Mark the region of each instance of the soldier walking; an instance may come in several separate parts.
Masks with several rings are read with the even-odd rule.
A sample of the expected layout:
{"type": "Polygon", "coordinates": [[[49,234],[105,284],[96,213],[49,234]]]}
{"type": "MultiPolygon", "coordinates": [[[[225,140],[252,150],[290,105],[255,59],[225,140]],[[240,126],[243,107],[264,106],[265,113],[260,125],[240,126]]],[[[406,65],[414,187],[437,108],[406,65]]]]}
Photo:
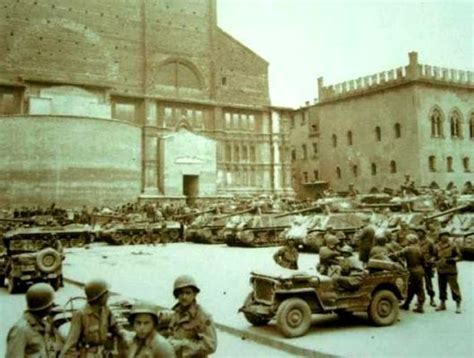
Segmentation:
{"type": "Polygon", "coordinates": [[[447,286],[449,283],[453,299],[456,303],[456,313],[461,314],[461,294],[458,282],[457,267],[456,262],[461,260],[461,254],[458,247],[454,244],[450,242],[450,235],[448,231],[442,230],[439,234],[439,241],[436,246],[436,264],[438,276],[438,282],[440,298],[440,304],[436,309],[436,311],[442,311],[446,310],[446,306],[445,302],[447,299],[447,286]]]}
{"type": "Polygon", "coordinates": [[[119,327],[107,305],[109,294],[108,284],[104,281],[99,279],[95,279],[86,283],[85,288],[85,292],[88,303],[81,309],[74,313],[72,318],[70,330],[67,337],[62,351],[60,357],[71,357],[98,358],[106,356],[110,349],[106,348],[106,343],[109,343],[113,337],[118,337],[124,339],[124,331],[119,327]]]}
{"type": "Polygon", "coordinates": [[[286,238],[286,244],[275,253],[273,257],[274,261],[281,266],[289,269],[298,270],[298,259],[299,255],[294,238],[286,238]]]}
{"type": "Polygon", "coordinates": [[[196,302],[196,297],[200,290],[192,276],[184,275],[179,277],[175,280],[173,293],[178,302],[173,308],[173,313],[170,324],[170,333],[169,340],[175,351],[178,358],[199,357],[206,357],[215,352],[217,345],[217,337],[215,327],[211,316],[196,302]]]}
{"type": "Polygon", "coordinates": [[[426,290],[430,298],[430,306],[436,307],[435,298],[435,292],[434,292],[432,280],[434,276],[434,262],[436,251],[435,245],[433,241],[427,237],[425,228],[423,226],[415,227],[415,232],[417,233],[419,240],[419,245],[423,258],[424,280],[425,280],[426,290]]]}
{"type": "Polygon", "coordinates": [[[54,327],[47,317],[54,305],[54,290],[49,284],[43,283],[39,283],[31,286],[26,293],[27,309],[20,318],[8,332],[7,339],[6,358],[20,358],[27,357],[50,358],[55,358],[60,350],[60,344],[59,335],[54,327]]]}

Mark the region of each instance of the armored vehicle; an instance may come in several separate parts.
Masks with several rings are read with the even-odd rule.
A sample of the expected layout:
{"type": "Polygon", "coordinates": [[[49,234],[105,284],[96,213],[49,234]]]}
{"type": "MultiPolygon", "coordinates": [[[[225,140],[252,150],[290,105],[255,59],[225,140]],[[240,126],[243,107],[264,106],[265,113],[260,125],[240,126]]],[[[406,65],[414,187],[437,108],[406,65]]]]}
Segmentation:
{"type": "Polygon", "coordinates": [[[61,246],[53,234],[38,236],[35,231],[28,232],[27,230],[13,230],[4,234],[3,238],[3,242],[5,249],[5,268],[4,273],[8,283],[8,292],[14,293],[20,290],[24,286],[37,282],[49,282],[56,290],[63,285],[62,264],[64,257],[61,246]]]}
{"type": "Polygon", "coordinates": [[[177,217],[177,219],[195,217],[185,229],[185,241],[198,243],[215,244],[225,243],[225,240],[218,234],[225,227],[225,220],[215,214],[220,210],[216,207],[206,210],[188,214],[177,217]]]}
{"type": "Polygon", "coordinates": [[[276,324],[281,333],[286,337],[297,337],[306,334],[310,327],[312,314],[336,313],[342,317],[358,312],[366,312],[370,320],[377,326],[388,326],[396,322],[399,314],[399,301],[405,300],[408,280],[408,272],[404,270],[388,270],[376,268],[368,272],[358,289],[352,291],[336,289],[331,278],[327,276],[318,276],[300,272],[296,274],[289,270],[285,270],[276,275],[272,275],[251,272],[250,282],[253,291],[248,295],[239,311],[243,313],[248,322],[255,326],[267,325],[272,319],[276,318],[276,324]]]}

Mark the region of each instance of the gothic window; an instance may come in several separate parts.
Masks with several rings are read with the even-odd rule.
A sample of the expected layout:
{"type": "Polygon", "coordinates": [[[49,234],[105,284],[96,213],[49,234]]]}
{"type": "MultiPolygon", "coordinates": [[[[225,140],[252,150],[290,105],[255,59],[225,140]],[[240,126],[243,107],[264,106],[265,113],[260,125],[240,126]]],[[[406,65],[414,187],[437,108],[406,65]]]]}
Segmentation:
{"type": "Polygon", "coordinates": [[[441,137],[443,133],[442,132],[442,115],[440,110],[436,108],[435,108],[432,112],[430,116],[431,126],[431,133],[432,137],[441,137]]]}
{"type": "Polygon", "coordinates": [[[358,172],[358,167],[357,165],[353,165],[352,168],[353,176],[356,177],[357,177],[359,173],[358,172]]]}
{"type": "Polygon", "coordinates": [[[371,166],[371,172],[374,177],[377,173],[377,167],[375,163],[372,163],[371,166]]]}
{"type": "Polygon", "coordinates": [[[453,172],[453,159],[450,155],[448,158],[447,156],[446,166],[447,164],[447,171],[449,172],[453,172]]]}
{"type": "Polygon", "coordinates": [[[395,137],[396,138],[400,138],[401,136],[401,127],[400,123],[395,123],[394,127],[395,137]]]}
{"type": "Polygon", "coordinates": [[[469,135],[470,139],[474,139],[474,113],[471,113],[470,117],[469,126],[469,135]]]}
{"type": "Polygon", "coordinates": [[[381,130],[381,129],[378,125],[375,129],[375,131],[376,141],[380,142],[382,137],[381,130]]]}
{"type": "Polygon", "coordinates": [[[336,167],[336,172],[338,180],[339,178],[340,180],[342,176],[340,167],[336,167]]]}
{"type": "Polygon", "coordinates": [[[429,170],[432,172],[436,172],[436,160],[435,156],[430,156],[428,162],[429,160],[429,170]]]}
{"type": "Polygon", "coordinates": [[[463,164],[464,172],[470,172],[470,168],[469,157],[464,157],[463,160],[463,164]]]}
{"type": "Polygon", "coordinates": [[[314,170],[313,173],[314,177],[314,181],[320,180],[319,179],[319,172],[318,170],[314,170]]]}
{"type": "Polygon", "coordinates": [[[136,118],[135,113],[136,115],[136,108],[135,104],[131,103],[114,103],[113,110],[113,118],[118,119],[123,121],[134,122],[135,122],[136,118]]]}
{"type": "Polygon", "coordinates": [[[160,85],[175,87],[180,88],[184,88],[201,89],[201,82],[197,74],[198,72],[193,66],[192,64],[183,63],[180,61],[170,61],[160,66],[156,74],[157,82],[160,85]]]}
{"type": "Polygon", "coordinates": [[[333,147],[337,147],[337,137],[334,133],[332,136],[332,143],[333,147]]]}
{"type": "Polygon", "coordinates": [[[302,147],[303,159],[307,159],[307,148],[306,144],[303,144],[302,147]]]}
{"type": "Polygon", "coordinates": [[[353,144],[353,136],[352,131],[348,131],[347,134],[347,141],[349,146],[352,146],[353,144]]]}
{"type": "Polygon", "coordinates": [[[392,174],[397,173],[397,166],[395,161],[393,159],[390,163],[390,171],[392,174]]]}
{"type": "Polygon", "coordinates": [[[451,137],[457,138],[462,137],[462,124],[460,115],[458,111],[453,111],[450,117],[450,125],[451,137]]]}

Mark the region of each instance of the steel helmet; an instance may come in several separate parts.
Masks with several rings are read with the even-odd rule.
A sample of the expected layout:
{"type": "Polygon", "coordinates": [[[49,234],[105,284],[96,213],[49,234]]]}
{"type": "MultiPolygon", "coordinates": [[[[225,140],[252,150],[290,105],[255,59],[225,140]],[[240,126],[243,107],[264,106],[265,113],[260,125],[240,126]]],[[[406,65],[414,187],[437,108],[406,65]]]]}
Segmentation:
{"type": "Polygon", "coordinates": [[[91,302],[95,301],[108,292],[109,288],[107,282],[101,279],[95,279],[86,283],[85,288],[85,292],[87,299],[87,301],[91,303],[91,302]]]}
{"type": "Polygon", "coordinates": [[[27,304],[28,310],[34,312],[43,310],[53,305],[54,297],[54,290],[50,284],[44,283],[38,283],[33,285],[27,290],[26,297],[27,304]]]}
{"type": "Polygon", "coordinates": [[[352,247],[348,245],[344,245],[339,251],[344,254],[348,254],[352,255],[353,251],[352,247]]]}
{"type": "Polygon", "coordinates": [[[177,278],[174,283],[173,293],[176,298],[177,296],[177,291],[182,288],[189,287],[191,287],[195,289],[198,294],[200,291],[199,287],[198,287],[194,278],[188,275],[182,275],[177,278]]]}
{"type": "Polygon", "coordinates": [[[411,244],[415,244],[418,243],[418,238],[416,234],[408,234],[406,237],[407,242],[411,244]]]}
{"type": "Polygon", "coordinates": [[[339,240],[335,235],[328,235],[326,239],[326,244],[329,245],[335,245],[339,244],[340,241],[339,240]]]}
{"type": "Polygon", "coordinates": [[[133,324],[134,318],[136,315],[141,314],[151,314],[157,326],[159,318],[158,313],[158,308],[153,304],[145,302],[136,302],[132,307],[130,313],[128,317],[130,324],[133,324]]]}

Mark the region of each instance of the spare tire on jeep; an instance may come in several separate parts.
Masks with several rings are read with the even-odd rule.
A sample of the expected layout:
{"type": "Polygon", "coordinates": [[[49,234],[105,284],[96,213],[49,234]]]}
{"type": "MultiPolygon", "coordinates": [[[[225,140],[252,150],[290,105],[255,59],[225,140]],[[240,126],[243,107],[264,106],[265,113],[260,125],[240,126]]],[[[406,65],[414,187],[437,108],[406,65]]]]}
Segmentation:
{"type": "Polygon", "coordinates": [[[36,260],[36,264],[38,269],[44,273],[50,273],[56,271],[60,267],[62,260],[61,255],[55,250],[51,248],[45,248],[37,253],[36,260]]]}

